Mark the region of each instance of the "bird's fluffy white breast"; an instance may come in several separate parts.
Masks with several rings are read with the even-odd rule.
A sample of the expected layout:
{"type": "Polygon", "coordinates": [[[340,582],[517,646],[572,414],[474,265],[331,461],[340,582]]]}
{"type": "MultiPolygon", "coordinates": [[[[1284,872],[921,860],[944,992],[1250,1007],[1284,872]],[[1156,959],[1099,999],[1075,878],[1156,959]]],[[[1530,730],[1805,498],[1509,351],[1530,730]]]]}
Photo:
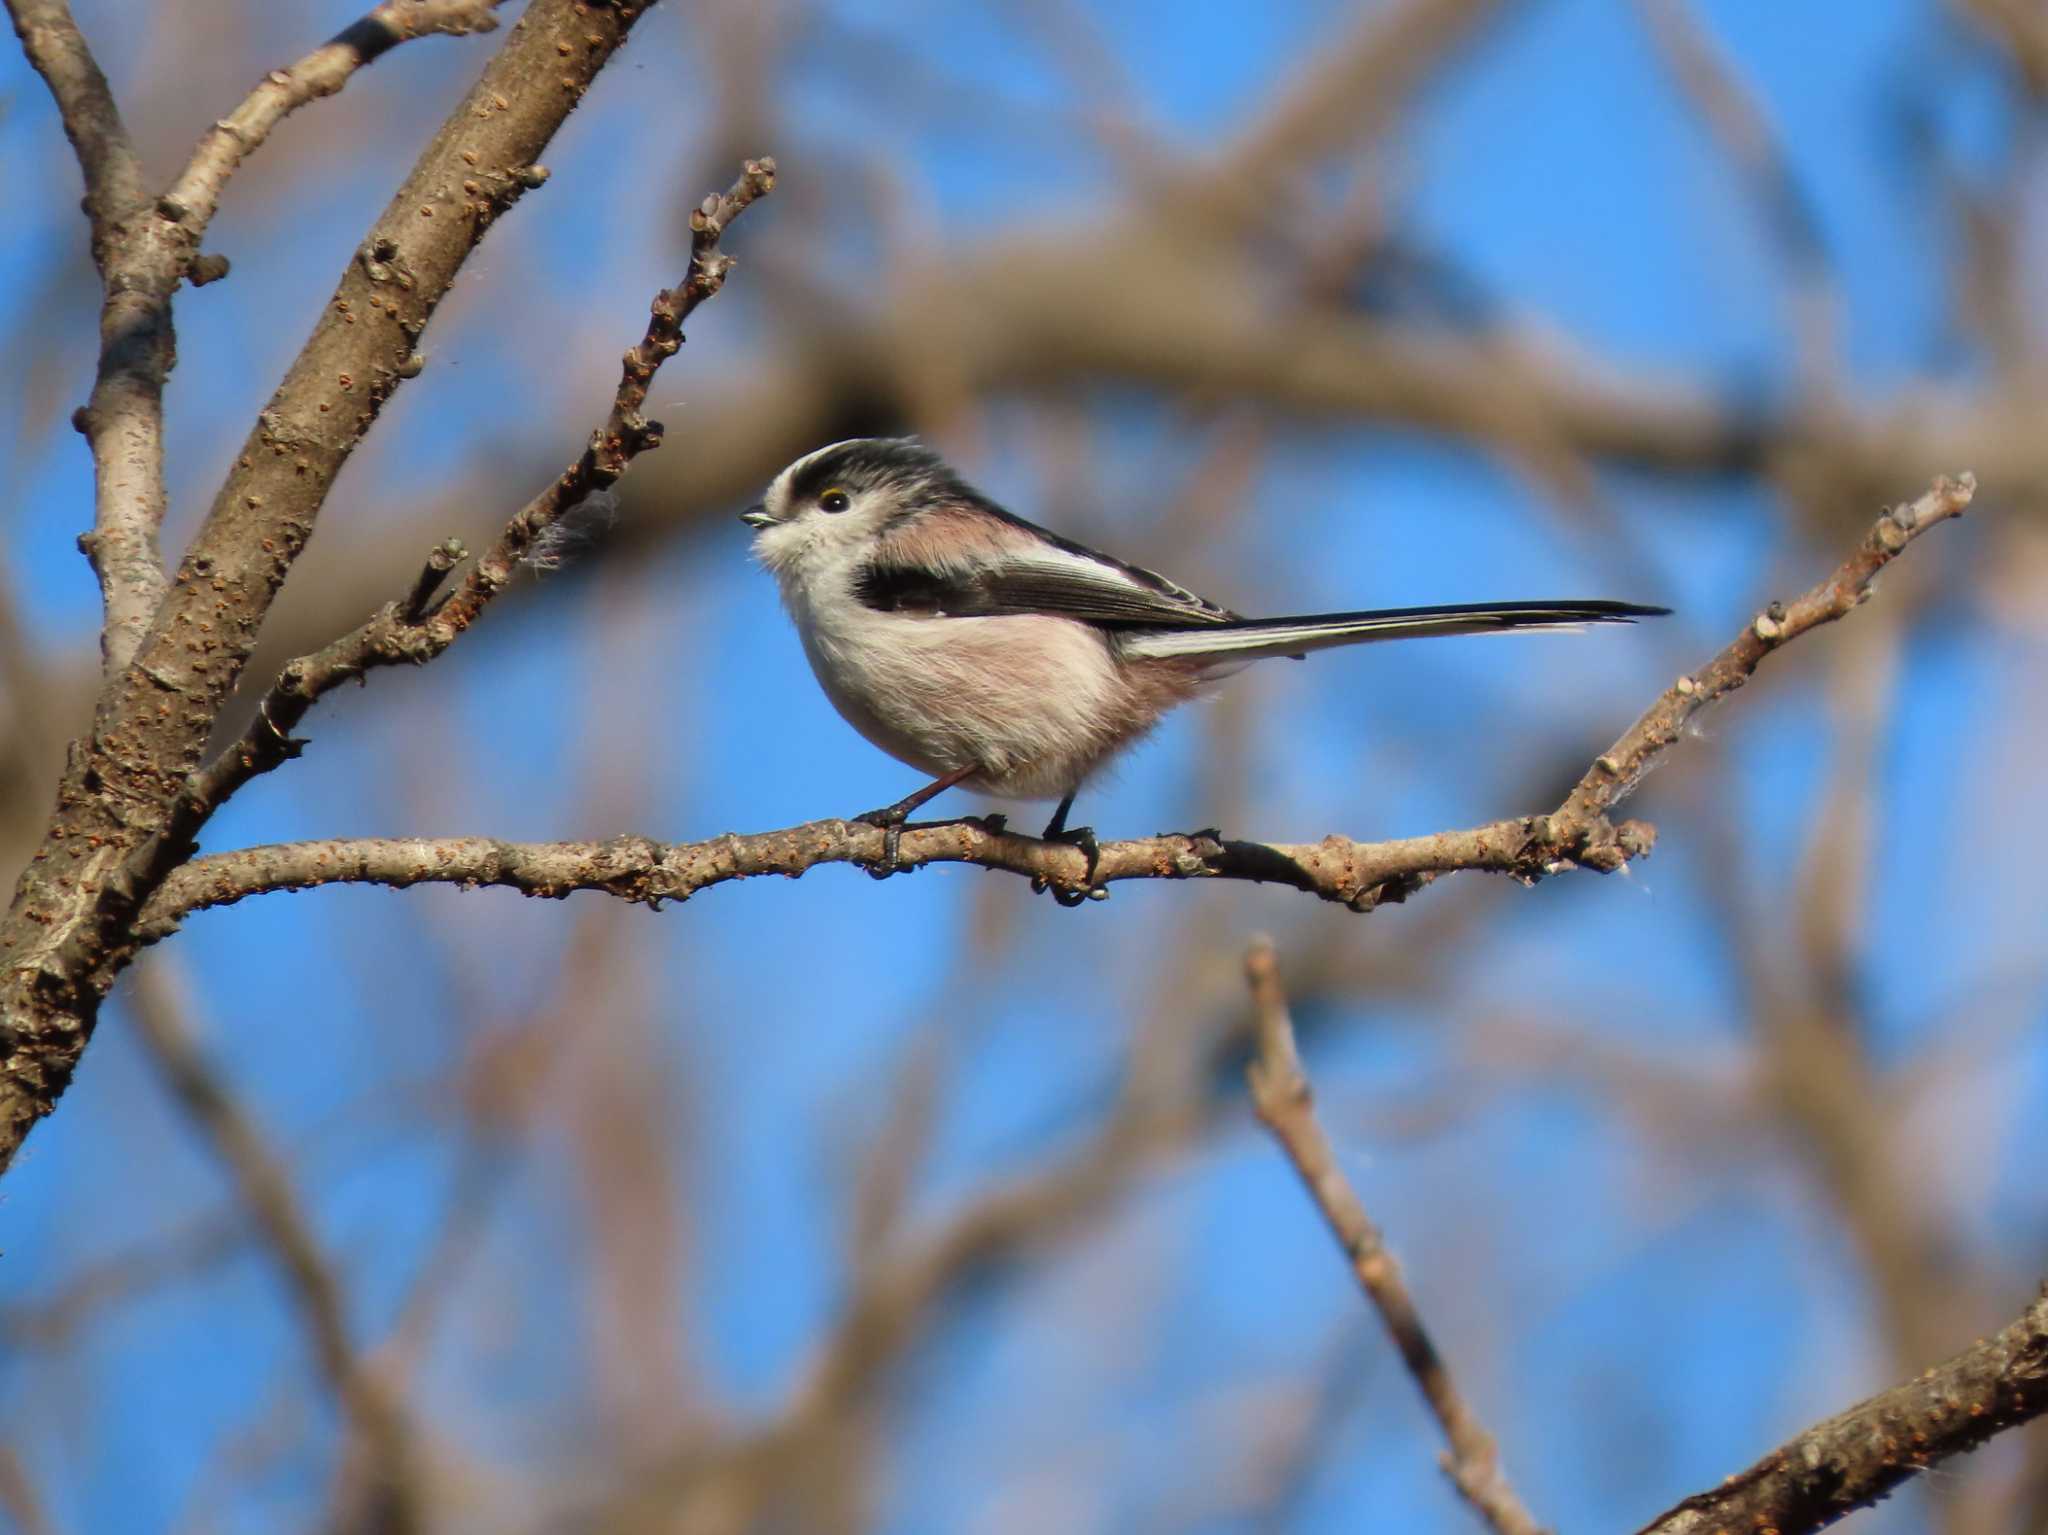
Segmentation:
{"type": "Polygon", "coordinates": [[[792,566],[778,570],[783,595],[819,682],[843,717],[876,746],[935,777],[968,765],[978,769],[969,786],[1006,797],[1051,798],[1070,792],[1118,743],[1117,723],[1129,723],[1127,688],[1102,633],[1085,624],[1052,616],[934,617],[874,610],[852,596],[853,561],[834,569],[815,547],[801,574],[792,566]]]}

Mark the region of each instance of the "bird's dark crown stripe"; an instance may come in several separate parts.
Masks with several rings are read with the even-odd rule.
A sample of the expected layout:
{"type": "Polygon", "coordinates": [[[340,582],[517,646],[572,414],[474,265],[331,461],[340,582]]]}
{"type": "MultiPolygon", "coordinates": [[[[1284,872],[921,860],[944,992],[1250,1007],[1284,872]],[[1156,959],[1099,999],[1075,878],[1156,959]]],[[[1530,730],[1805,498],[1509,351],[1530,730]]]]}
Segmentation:
{"type": "Polygon", "coordinates": [[[842,444],[814,456],[792,479],[790,493],[798,502],[809,500],[836,484],[852,489],[870,489],[889,483],[926,484],[936,491],[948,481],[959,485],[957,478],[938,455],[909,439],[861,439],[842,444]]]}

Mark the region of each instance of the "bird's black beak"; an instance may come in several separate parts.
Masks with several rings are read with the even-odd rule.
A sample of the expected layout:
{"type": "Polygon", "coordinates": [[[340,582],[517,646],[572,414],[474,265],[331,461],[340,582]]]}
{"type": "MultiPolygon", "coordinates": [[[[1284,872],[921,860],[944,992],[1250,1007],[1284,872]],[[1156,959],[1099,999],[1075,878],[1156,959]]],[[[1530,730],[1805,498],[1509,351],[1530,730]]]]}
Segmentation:
{"type": "Polygon", "coordinates": [[[746,509],[738,518],[750,528],[759,529],[774,525],[777,520],[766,511],[763,504],[758,503],[746,509]]]}

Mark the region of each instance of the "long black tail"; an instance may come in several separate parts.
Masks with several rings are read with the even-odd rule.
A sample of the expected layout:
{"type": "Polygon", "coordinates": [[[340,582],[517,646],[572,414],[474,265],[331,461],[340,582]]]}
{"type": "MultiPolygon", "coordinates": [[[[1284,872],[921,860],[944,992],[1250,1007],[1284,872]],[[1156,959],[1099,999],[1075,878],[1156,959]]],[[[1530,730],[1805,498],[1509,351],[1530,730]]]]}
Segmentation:
{"type": "Polygon", "coordinates": [[[1604,600],[1533,601],[1406,608],[1225,622],[1184,628],[1125,631],[1117,637],[1123,655],[1144,658],[1211,658],[1221,661],[1300,655],[1313,650],[1374,641],[1533,629],[1574,630],[1591,623],[1622,623],[1669,613],[1667,608],[1604,600]]]}

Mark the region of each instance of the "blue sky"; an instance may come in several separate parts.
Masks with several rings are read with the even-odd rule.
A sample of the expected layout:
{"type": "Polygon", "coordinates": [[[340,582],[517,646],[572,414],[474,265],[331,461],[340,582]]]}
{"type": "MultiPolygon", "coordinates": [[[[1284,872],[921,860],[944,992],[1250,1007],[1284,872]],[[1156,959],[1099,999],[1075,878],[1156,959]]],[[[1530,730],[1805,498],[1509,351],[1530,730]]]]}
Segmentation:
{"type": "MultiPolygon", "coordinates": [[[[944,1095],[910,1209],[920,1224],[1073,1148],[1100,1121],[1145,1020],[1177,997],[1189,1027],[1237,1002],[1234,960],[1250,932],[1276,931],[1284,967],[1330,956],[1354,980],[1304,1004],[1303,1034],[1333,1132],[1533,1506],[1559,1528],[1628,1528],[1893,1374],[1854,1250],[1783,1132],[1731,1130],[1755,1025],[1709,890],[1704,804],[1726,803],[1748,831],[1738,877],[1767,934],[1797,924],[1799,869],[1842,744],[1826,691],[1847,628],[1815,636],[1711,718],[1628,808],[1665,826],[1656,856],[1623,876],[1475,892],[1448,885],[1364,921],[1280,890],[1133,886],[1071,914],[974,870],[872,883],[851,869],[726,887],[660,914],[481,893],[331,890],[202,915],[170,946],[213,1054],[284,1153],[339,1270],[365,1347],[387,1336],[449,1211],[465,1062],[539,1011],[568,1033],[577,1084],[528,1134],[409,1387],[454,1462],[545,1490],[605,1433],[605,1301],[587,1115],[622,1092],[655,1162],[635,1195],[673,1222],[673,1372],[734,1423],[777,1412],[847,1298],[847,1189],[913,1051],[937,1049],[944,1095]],[[1595,1045],[1660,1067],[1708,1128],[1660,1115],[1590,1068],[1595,1045]],[[585,998],[572,981],[576,944],[601,943],[608,986],[585,998]],[[1423,981],[1378,984],[1421,942],[1442,943],[1423,981]],[[1199,976],[1161,973],[1193,930],[1209,935],[1199,976]],[[1432,907],[1477,911],[1439,940],[1432,907]],[[1503,1038],[1553,1065],[1503,1067],[1503,1038]]],[[[1063,478],[1048,446],[1078,440],[1102,538],[1239,607],[1294,610],[1585,593],[1672,604],[1670,621],[1586,638],[1379,647],[1246,674],[1226,702],[1184,710],[1080,807],[1105,836],[1213,823],[1272,840],[1406,835],[1538,809],[1663,686],[1846,547],[1811,543],[1765,484],[1600,471],[1619,530],[1560,514],[1496,456],[1373,423],[1266,418],[1241,514],[1183,538],[1171,519],[1190,474],[1239,417],[1199,402],[1072,380],[1055,397],[977,401],[969,476],[1028,516],[1063,478]]],[[[1469,1528],[1434,1469],[1433,1433],[1228,1069],[1213,1084],[1211,1129],[1147,1173],[1082,1233],[953,1295],[886,1389],[877,1518],[889,1530],[998,1529],[1030,1507],[1066,1529],[1259,1528],[1240,1504],[1249,1461],[1332,1370],[1348,1380],[1283,1528],[1469,1528]]],[[[208,846],[360,832],[692,838],[866,810],[913,784],[832,715],[733,523],[557,579],[429,667],[323,704],[306,759],[252,787],[209,827],[208,846]]],[[[1794,361],[1780,258],[1724,158],[1673,95],[1633,10],[1587,0],[1534,0],[1482,34],[1383,144],[1390,207],[1413,246],[1449,258],[1517,331],[1742,405],[1788,399],[1794,361]]],[[[1922,1195],[1952,1219],[2002,1322],[2031,1286],[2040,1231],[2039,834],[2025,828],[2046,635],[1999,619],[1973,593],[2001,545],[1993,485],[1983,515],[1916,548],[1914,577],[1955,593],[1902,609],[1873,786],[1878,823],[1856,980],[1922,1195]]],[[[783,186],[732,238],[742,267],[656,387],[657,414],[684,421],[774,334],[773,273],[802,269],[853,305],[890,248],[862,166],[884,162],[929,251],[1110,216],[1131,189],[1074,121],[1084,95],[1018,7],[827,3],[808,9],[774,67],[783,186]]],[[[341,480],[292,595],[355,542],[470,494],[504,497],[489,459],[567,460],[599,415],[650,294],[679,271],[671,179],[709,133],[703,42],[682,7],[658,7],[547,158],[554,177],[494,233],[424,340],[428,365],[341,480]]],[[[241,1244],[0,1365],[0,1423],[65,1529],[304,1526],[332,1472],[338,1429],[270,1264],[241,1244]]],[[[1950,318],[1952,243],[1901,125],[1916,114],[1963,177],[1998,175],[2020,114],[2015,85],[1931,3],[1819,0],[1796,8],[1698,7],[1762,104],[1816,213],[1843,307],[1840,376],[1856,402],[1970,380],[1985,366],[1950,318]]],[[[284,129],[232,189],[210,244],[234,258],[231,281],[181,297],[171,417],[172,532],[186,532],[354,242],[489,42],[410,46],[284,129]]],[[[0,376],[5,581],[51,664],[92,649],[97,595],[73,544],[91,501],[85,455],[63,421],[88,384],[92,311],[74,177],[41,84],[0,49],[0,162],[10,167],[12,235],[0,248],[0,326],[35,362],[0,376]]],[[[221,1178],[151,1082],[117,996],[76,1085],[0,1189],[0,1309],[60,1293],[78,1273],[223,1207],[221,1178]]],[[[1348,23],[1344,6],[1076,6],[1130,86],[1118,106],[1178,154],[1208,154],[1348,23]]],[[[183,54],[165,15],[76,0],[162,174],[249,73],[349,20],[348,4],[256,7],[258,43],[183,54]],[[169,60],[193,72],[175,91],[138,83],[169,60]]],[[[1918,1528],[1911,1495],[1864,1528],[1918,1528]]]]}

